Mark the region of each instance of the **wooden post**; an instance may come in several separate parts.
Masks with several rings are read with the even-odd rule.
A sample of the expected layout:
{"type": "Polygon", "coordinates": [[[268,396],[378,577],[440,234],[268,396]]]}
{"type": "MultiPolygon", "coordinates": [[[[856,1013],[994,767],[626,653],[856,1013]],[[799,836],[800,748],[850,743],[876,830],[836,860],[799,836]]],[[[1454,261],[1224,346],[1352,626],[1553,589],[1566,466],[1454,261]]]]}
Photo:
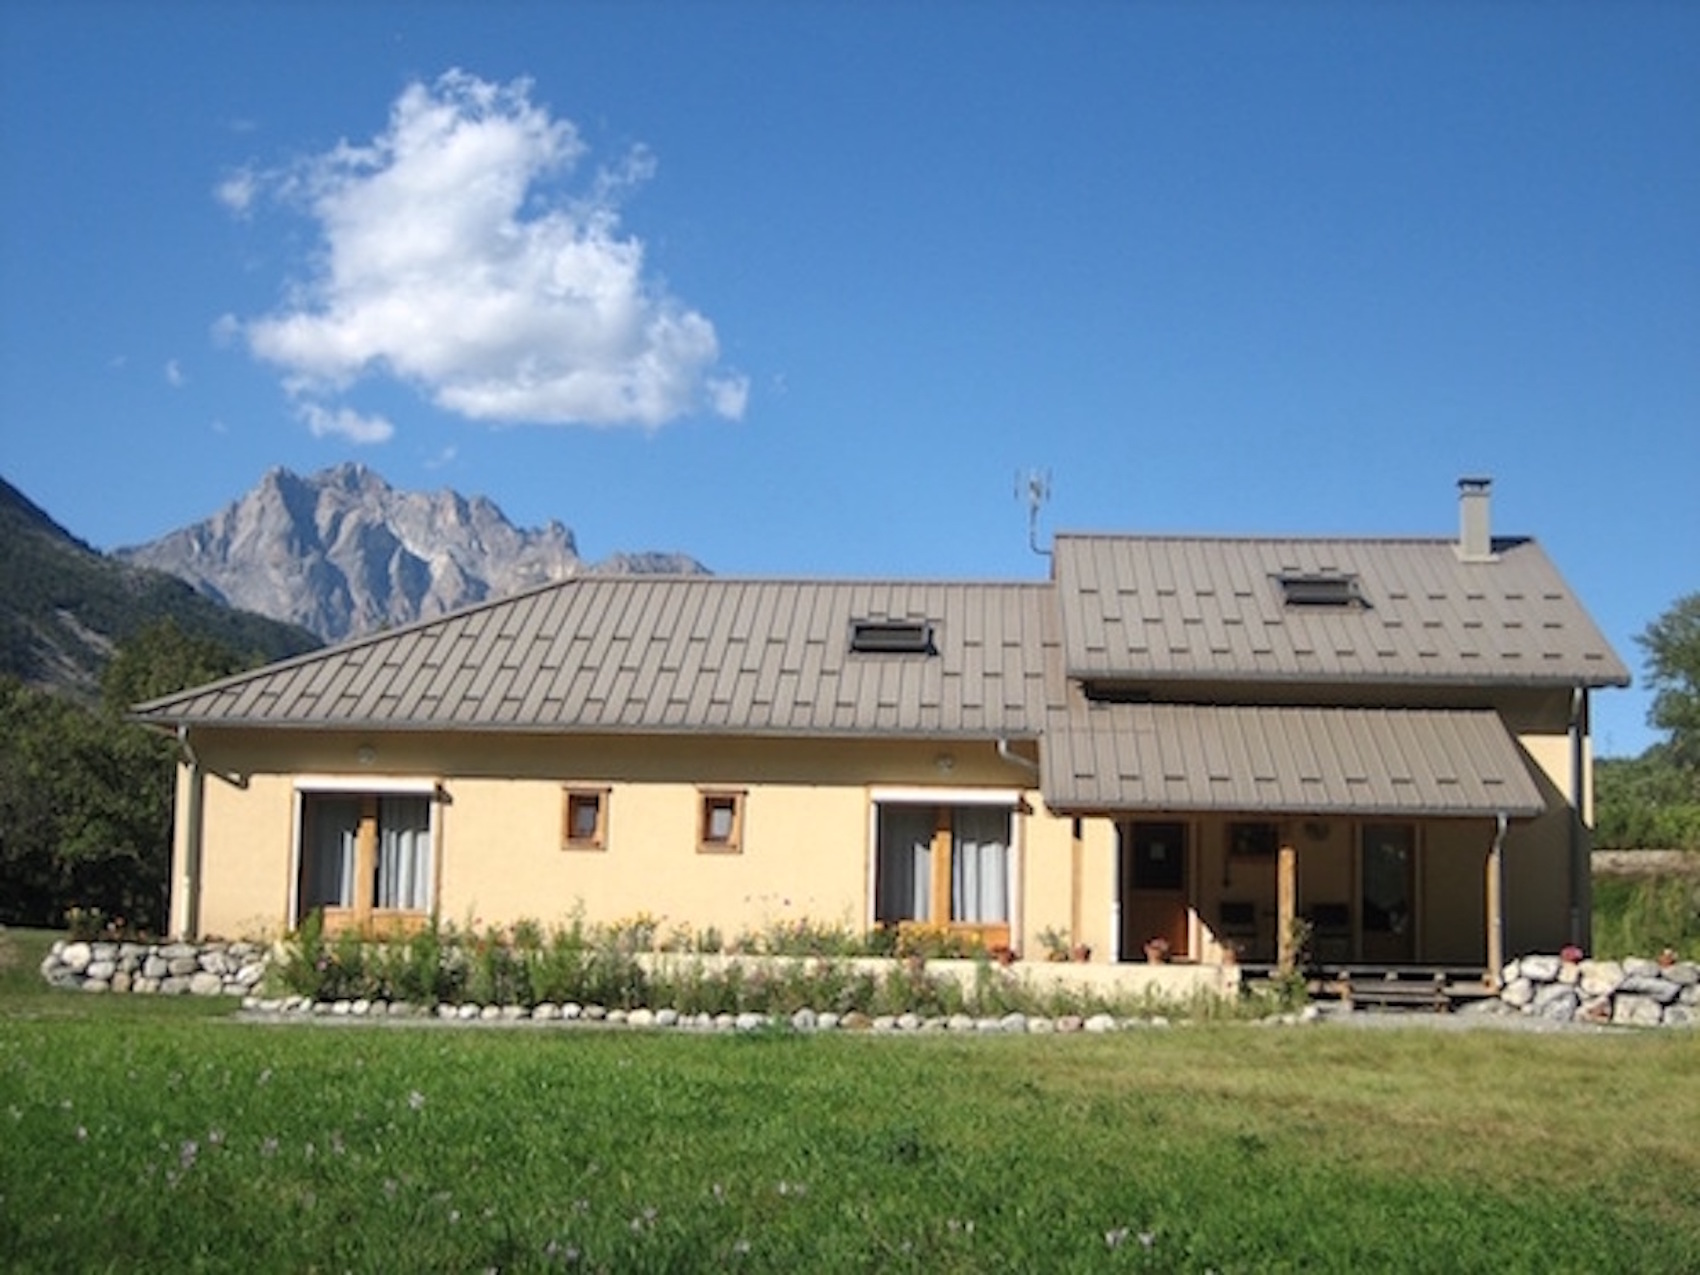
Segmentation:
{"type": "Polygon", "coordinates": [[[377,864],[378,840],[378,800],[374,795],[362,798],[361,814],[356,837],[356,864],[352,904],[356,925],[362,934],[368,934],[371,926],[371,916],[374,905],[374,886],[377,864]]]}
{"type": "Polygon", "coordinates": [[[1296,916],[1296,851],[1284,829],[1278,851],[1277,870],[1277,944],[1278,966],[1281,973],[1290,974],[1295,969],[1297,955],[1294,942],[1294,923],[1296,916]]]}
{"type": "Polygon", "coordinates": [[[948,809],[940,808],[937,817],[931,855],[931,886],[933,895],[931,913],[931,919],[935,924],[948,925],[953,918],[951,913],[952,859],[953,852],[951,819],[948,809]]]}

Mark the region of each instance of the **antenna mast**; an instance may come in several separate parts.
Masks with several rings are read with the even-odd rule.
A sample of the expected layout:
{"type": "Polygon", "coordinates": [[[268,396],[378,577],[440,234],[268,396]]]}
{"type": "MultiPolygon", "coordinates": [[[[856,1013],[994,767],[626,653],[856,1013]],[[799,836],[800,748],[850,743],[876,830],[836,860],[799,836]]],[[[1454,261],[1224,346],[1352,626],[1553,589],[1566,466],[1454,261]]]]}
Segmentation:
{"type": "Polygon", "coordinates": [[[1025,499],[1028,506],[1029,545],[1034,554],[1050,557],[1050,550],[1041,547],[1038,541],[1038,523],[1040,512],[1051,496],[1051,478],[1048,470],[1033,469],[1016,473],[1016,499],[1025,499]]]}

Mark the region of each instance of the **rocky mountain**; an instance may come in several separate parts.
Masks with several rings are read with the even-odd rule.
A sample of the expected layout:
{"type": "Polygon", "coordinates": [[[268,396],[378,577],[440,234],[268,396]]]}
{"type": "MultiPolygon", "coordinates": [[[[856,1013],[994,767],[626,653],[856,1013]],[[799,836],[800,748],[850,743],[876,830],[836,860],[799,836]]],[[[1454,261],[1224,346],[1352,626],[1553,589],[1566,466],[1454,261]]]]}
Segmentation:
{"type": "Polygon", "coordinates": [[[397,490],[364,464],[347,463],[304,478],[282,467],[267,472],[256,487],[211,518],[144,545],[117,550],[120,560],[169,572],[212,598],[301,626],[331,641],[438,615],[475,603],[588,571],[702,573],[702,564],[680,554],[618,554],[603,564],[588,565],[579,557],[572,532],[557,521],[535,529],[516,528],[490,499],[445,490],[429,493],[397,490]]]}
{"type": "Polygon", "coordinates": [[[312,650],[320,641],[305,630],[219,605],[171,575],[116,561],[77,539],[8,482],[0,478],[0,671],[25,683],[91,701],[98,696],[100,677],[116,646],[157,621],[170,618],[188,635],[213,639],[254,663],[312,650]]]}

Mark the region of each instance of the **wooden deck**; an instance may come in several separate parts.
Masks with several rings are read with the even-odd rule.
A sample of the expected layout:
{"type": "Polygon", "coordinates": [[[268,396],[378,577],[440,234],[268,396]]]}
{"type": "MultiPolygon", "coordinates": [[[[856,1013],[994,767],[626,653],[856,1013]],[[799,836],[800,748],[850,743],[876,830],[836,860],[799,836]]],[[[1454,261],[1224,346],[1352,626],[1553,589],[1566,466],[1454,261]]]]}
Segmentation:
{"type": "MultiPolygon", "coordinates": [[[[1314,967],[1308,972],[1307,987],[1312,1000],[1336,1002],[1348,1008],[1377,1011],[1406,1010],[1446,1013],[1468,1003],[1492,997],[1496,992],[1484,968],[1457,966],[1333,964],[1314,967]]],[[[1273,975],[1275,966],[1248,966],[1244,972],[1248,982],[1273,975]]]]}

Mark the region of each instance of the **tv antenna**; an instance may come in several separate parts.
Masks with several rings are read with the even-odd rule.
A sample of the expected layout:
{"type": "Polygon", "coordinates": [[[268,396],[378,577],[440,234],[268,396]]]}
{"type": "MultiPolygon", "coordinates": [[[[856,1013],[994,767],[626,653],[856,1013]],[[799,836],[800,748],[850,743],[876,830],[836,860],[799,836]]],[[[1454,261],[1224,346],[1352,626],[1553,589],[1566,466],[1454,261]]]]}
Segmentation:
{"type": "Polygon", "coordinates": [[[1051,478],[1048,470],[1032,469],[1016,473],[1016,496],[1017,500],[1024,499],[1028,506],[1029,546],[1035,554],[1048,557],[1051,550],[1041,547],[1038,541],[1038,523],[1040,512],[1051,496],[1051,478]]]}

